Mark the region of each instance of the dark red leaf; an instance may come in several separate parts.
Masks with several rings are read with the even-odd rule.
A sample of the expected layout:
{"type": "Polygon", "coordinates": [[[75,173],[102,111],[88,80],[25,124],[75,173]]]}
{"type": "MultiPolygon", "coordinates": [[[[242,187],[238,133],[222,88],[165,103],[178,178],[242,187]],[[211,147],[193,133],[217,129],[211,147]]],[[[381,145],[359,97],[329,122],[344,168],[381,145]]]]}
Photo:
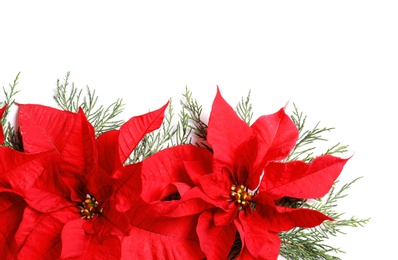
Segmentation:
{"type": "Polygon", "coordinates": [[[344,159],[328,155],[315,158],[310,165],[300,161],[295,161],[287,163],[270,163],[265,169],[265,174],[261,185],[260,190],[269,194],[276,200],[286,196],[297,198],[319,198],[324,196],[328,192],[339,175],[348,159],[344,159]]]}
{"type": "Polygon", "coordinates": [[[265,162],[282,160],[287,157],[296,144],[298,137],[298,130],[296,126],[290,118],[285,112],[284,109],[280,109],[279,111],[273,114],[259,117],[253,124],[251,127],[256,133],[259,142],[258,151],[258,157],[256,163],[263,167],[265,162]]]}
{"type": "Polygon", "coordinates": [[[19,107],[18,112],[18,122],[23,143],[24,151],[31,153],[45,151],[55,147],[61,154],[69,138],[69,134],[73,130],[76,118],[76,114],[68,111],[63,111],[45,106],[39,105],[29,105],[18,104],[19,107]]]}
{"type": "Polygon", "coordinates": [[[105,170],[110,177],[114,172],[118,168],[122,167],[122,163],[120,160],[118,152],[119,152],[118,147],[119,149],[118,142],[119,134],[119,130],[115,130],[107,132],[102,134],[97,138],[98,156],[99,166],[105,170]]]}
{"type": "MultiPolygon", "coordinates": [[[[237,158],[236,149],[244,142],[254,136],[252,129],[242,120],[238,116],[231,106],[223,99],[218,88],[217,89],[217,93],[213,103],[211,112],[210,114],[208,131],[207,135],[207,139],[211,146],[214,152],[214,159],[226,165],[234,165],[237,158]]],[[[214,169],[214,171],[218,171],[220,169],[214,169]]]]}
{"type": "Polygon", "coordinates": [[[45,152],[33,154],[25,154],[7,147],[0,147],[0,161],[5,163],[0,163],[0,185],[4,187],[11,187],[15,190],[22,193],[24,192],[24,190],[31,186],[41,174],[44,171],[46,159],[52,156],[52,152],[45,152]]]}
{"type": "Polygon", "coordinates": [[[163,122],[164,116],[164,111],[168,105],[168,101],[164,106],[159,109],[145,114],[140,116],[133,117],[125,123],[120,127],[119,140],[119,150],[120,162],[124,163],[138,144],[143,138],[147,134],[159,128],[163,122]]]}
{"type": "Polygon", "coordinates": [[[131,213],[131,222],[133,226],[130,235],[122,239],[122,258],[126,257],[134,259],[203,259],[204,255],[201,250],[195,228],[197,223],[197,215],[177,218],[164,217],[157,214],[147,204],[143,203],[141,208],[138,204],[131,213]]]}
{"type": "Polygon", "coordinates": [[[23,212],[26,205],[22,197],[17,194],[11,190],[0,188],[0,253],[0,259],[16,259],[17,249],[16,242],[14,236],[17,230],[22,219],[23,212]]]}
{"type": "Polygon", "coordinates": [[[197,233],[200,239],[200,244],[202,249],[205,253],[207,259],[226,259],[229,253],[234,242],[236,233],[236,229],[233,223],[223,226],[216,226],[213,220],[213,215],[215,211],[206,211],[200,215],[197,227],[197,233]]]}
{"type": "Polygon", "coordinates": [[[26,207],[21,225],[16,234],[16,239],[20,249],[19,256],[20,259],[58,259],[61,252],[61,232],[65,224],[71,220],[80,218],[76,207],[68,208],[47,214],[40,213],[28,207],[26,207]]]}
{"type": "Polygon", "coordinates": [[[104,238],[103,241],[99,241],[98,237],[94,235],[87,234],[83,228],[84,220],[78,220],[71,221],[66,224],[62,232],[62,249],[61,258],[68,259],[120,259],[121,255],[120,252],[120,240],[117,236],[110,235],[104,238]]]}

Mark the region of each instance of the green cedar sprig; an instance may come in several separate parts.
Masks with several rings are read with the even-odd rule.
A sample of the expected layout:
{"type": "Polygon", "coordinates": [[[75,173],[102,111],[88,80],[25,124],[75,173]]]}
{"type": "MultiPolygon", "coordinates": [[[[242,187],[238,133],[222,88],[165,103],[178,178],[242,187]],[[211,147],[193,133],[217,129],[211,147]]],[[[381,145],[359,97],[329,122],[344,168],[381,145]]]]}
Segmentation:
{"type": "MultiPolygon", "coordinates": [[[[298,110],[297,106],[293,102],[294,109],[292,113],[291,118],[297,127],[299,131],[299,138],[295,146],[285,161],[301,160],[308,163],[314,159],[315,155],[314,153],[316,148],[314,144],[320,141],[328,141],[322,136],[327,132],[334,130],[334,128],[327,127],[319,128],[320,121],[311,129],[306,129],[306,124],[307,116],[304,116],[303,113],[298,110]]],[[[342,154],[348,151],[348,146],[338,143],[329,148],[321,155],[327,154],[331,155],[336,154],[342,154]]]]}
{"type": "Polygon", "coordinates": [[[5,139],[2,145],[11,147],[16,150],[22,150],[20,139],[18,132],[15,131],[14,127],[9,118],[9,113],[15,102],[15,97],[20,90],[17,89],[18,82],[20,75],[20,71],[18,73],[13,81],[13,83],[9,84],[8,88],[3,87],[3,92],[5,97],[4,101],[0,102],[0,107],[7,105],[1,120],[1,124],[4,130],[5,139]]]}
{"type": "Polygon", "coordinates": [[[85,96],[83,93],[83,89],[75,87],[74,82],[70,86],[69,82],[70,72],[67,72],[62,83],[58,78],[56,85],[56,91],[53,97],[59,107],[64,110],[68,111],[77,112],[80,107],[83,110],[88,120],[95,128],[97,136],[105,132],[118,128],[124,121],[116,118],[124,109],[124,104],[122,103],[122,99],[118,99],[113,103],[106,107],[102,105],[98,105],[98,96],[94,90],[91,90],[87,85],[85,96]]]}
{"type": "Polygon", "coordinates": [[[358,218],[353,216],[348,218],[345,218],[344,214],[339,211],[337,207],[339,202],[344,198],[348,196],[348,189],[357,181],[363,177],[358,177],[352,181],[343,185],[340,189],[336,189],[339,181],[337,180],[327,195],[323,198],[317,199],[311,202],[307,201],[302,203],[301,207],[307,208],[319,211],[329,216],[335,220],[331,221],[326,221],[314,228],[295,228],[289,231],[280,233],[279,235],[282,242],[280,253],[284,258],[293,260],[304,259],[335,260],[341,259],[338,255],[345,253],[341,248],[332,246],[326,243],[329,238],[346,233],[343,229],[350,227],[362,227],[370,221],[370,218],[358,218]]]}
{"type": "Polygon", "coordinates": [[[198,104],[198,101],[192,97],[192,93],[186,85],[185,89],[185,93],[182,94],[182,99],[180,100],[180,104],[182,107],[181,112],[186,118],[187,127],[191,129],[196,138],[194,143],[198,146],[204,147],[210,150],[212,150],[207,141],[207,135],[208,125],[203,121],[202,116],[202,106],[198,104]]]}
{"type": "Polygon", "coordinates": [[[249,90],[249,91],[246,98],[243,98],[243,96],[240,102],[239,101],[236,107],[236,111],[239,117],[243,120],[249,125],[251,125],[251,121],[253,116],[252,105],[250,100],[251,90],[249,90]]]}

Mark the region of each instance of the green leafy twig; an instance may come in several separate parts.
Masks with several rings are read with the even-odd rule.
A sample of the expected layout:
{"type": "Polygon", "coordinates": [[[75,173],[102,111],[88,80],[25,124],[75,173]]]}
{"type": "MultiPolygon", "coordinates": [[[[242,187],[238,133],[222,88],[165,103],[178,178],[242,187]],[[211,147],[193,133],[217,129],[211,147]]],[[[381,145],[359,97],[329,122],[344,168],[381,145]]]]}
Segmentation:
{"type": "MultiPolygon", "coordinates": [[[[319,122],[310,130],[304,128],[306,122],[307,116],[304,116],[302,112],[299,112],[297,107],[294,103],[294,110],[291,118],[297,127],[299,132],[299,138],[294,148],[285,161],[301,160],[305,162],[311,162],[315,156],[314,152],[316,148],[313,144],[320,141],[328,141],[322,135],[335,129],[326,127],[320,128],[319,126],[319,122]]],[[[347,151],[347,145],[341,145],[339,143],[326,150],[328,151],[322,154],[330,154],[330,155],[338,153],[341,154],[347,151]]]]}
{"type": "Polygon", "coordinates": [[[123,111],[124,104],[122,103],[122,99],[118,99],[113,103],[107,107],[98,104],[98,97],[94,89],[93,92],[87,85],[86,91],[86,95],[82,95],[82,89],[78,89],[73,82],[70,86],[69,80],[70,72],[67,72],[63,82],[58,79],[56,85],[56,91],[54,97],[55,101],[61,109],[73,112],[77,112],[80,107],[83,110],[88,120],[95,128],[97,136],[104,132],[116,129],[122,125],[124,120],[118,120],[114,119],[123,111]]]}
{"type": "Polygon", "coordinates": [[[280,233],[280,237],[282,242],[280,254],[287,259],[316,259],[333,260],[342,259],[332,254],[340,254],[345,252],[341,249],[327,244],[324,242],[331,237],[346,233],[341,228],[364,226],[370,219],[362,219],[354,217],[343,219],[344,214],[339,212],[337,209],[338,202],[342,199],[348,196],[347,191],[352,185],[354,183],[362,177],[359,177],[344,185],[336,192],[336,186],[338,182],[337,180],[329,192],[323,199],[318,199],[312,202],[306,202],[301,206],[303,207],[319,211],[329,216],[335,220],[331,221],[326,221],[314,228],[295,228],[289,231],[280,233]]]}
{"type": "Polygon", "coordinates": [[[251,91],[249,91],[247,96],[245,100],[242,96],[242,98],[240,102],[239,101],[236,107],[236,111],[239,117],[243,120],[249,125],[251,124],[252,116],[253,118],[252,105],[250,99],[251,91]]]}
{"type": "Polygon", "coordinates": [[[210,150],[212,149],[207,142],[207,131],[208,127],[206,123],[204,123],[201,117],[202,111],[202,106],[198,104],[197,100],[192,98],[192,93],[186,86],[185,92],[183,95],[183,99],[181,99],[180,103],[182,107],[182,112],[181,112],[184,116],[184,118],[188,119],[189,124],[188,125],[192,130],[196,137],[198,137],[200,141],[196,141],[195,144],[206,148],[210,150]]]}
{"type": "Polygon", "coordinates": [[[17,90],[18,81],[19,79],[20,71],[16,76],[12,84],[9,84],[8,90],[3,86],[3,92],[5,96],[5,100],[2,102],[0,102],[0,106],[2,107],[5,105],[7,105],[1,120],[1,124],[4,130],[5,138],[3,145],[8,146],[17,150],[22,150],[21,143],[18,133],[15,130],[13,125],[8,119],[10,108],[14,105],[15,101],[15,97],[19,90],[17,90]]]}

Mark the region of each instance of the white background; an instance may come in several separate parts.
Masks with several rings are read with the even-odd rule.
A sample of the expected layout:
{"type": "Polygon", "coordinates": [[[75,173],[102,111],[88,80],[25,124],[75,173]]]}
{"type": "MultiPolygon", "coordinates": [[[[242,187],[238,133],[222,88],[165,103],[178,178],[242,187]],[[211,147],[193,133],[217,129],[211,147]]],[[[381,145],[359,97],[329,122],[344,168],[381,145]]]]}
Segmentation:
{"type": "Polygon", "coordinates": [[[107,105],[119,98],[123,98],[126,108],[123,114],[124,119],[156,109],[172,98],[178,110],[178,102],[187,85],[207,115],[209,111],[218,85],[224,98],[233,106],[251,90],[255,117],[275,112],[289,102],[287,110],[291,111],[293,101],[307,115],[310,122],[322,121],[320,125],[337,128],[327,136],[331,145],[338,141],[349,145],[350,152],[346,156],[352,156],[339,179],[344,183],[360,176],[365,176],[351,188],[348,197],[338,205],[347,217],[373,218],[364,228],[351,228],[330,242],[346,251],[341,259],[392,259],[396,254],[396,239],[389,234],[397,234],[396,201],[397,169],[396,164],[397,152],[397,95],[394,90],[398,83],[398,6],[395,1],[201,1],[112,1],[33,1],[15,1],[11,4],[4,1],[0,3],[0,87],[7,87],[20,71],[18,102],[57,106],[52,98],[57,78],[62,80],[67,72],[71,72],[70,80],[78,87],[88,86],[98,91],[101,103],[107,105]]]}

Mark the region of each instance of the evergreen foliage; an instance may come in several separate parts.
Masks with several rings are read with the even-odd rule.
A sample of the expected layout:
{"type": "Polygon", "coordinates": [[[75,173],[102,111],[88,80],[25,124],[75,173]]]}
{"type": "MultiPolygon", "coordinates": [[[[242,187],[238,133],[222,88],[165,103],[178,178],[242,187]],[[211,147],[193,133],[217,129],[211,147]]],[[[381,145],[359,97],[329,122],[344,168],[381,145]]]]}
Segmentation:
{"type": "MultiPolygon", "coordinates": [[[[277,203],[280,205],[294,207],[302,207],[317,210],[331,217],[335,221],[327,221],[314,228],[295,228],[287,232],[279,233],[282,242],[280,253],[285,259],[316,259],[333,260],[342,259],[338,255],[345,251],[327,244],[327,238],[345,233],[343,228],[364,226],[371,219],[352,217],[347,218],[338,209],[338,203],[344,198],[348,196],[348,190],[360,177],[337,188],[338,180],[325,197],[311,201],[289,198],[284,198],[277,203]]],[[[208,126],[202,117],[202,108],[193,97],[191,91],[186,87],[180,101],[181,109],[178,115],[178,122],[174,123],[174,106],[171,99],[161,128],[148,134],[138,145],[129,159],[129,163],[140,161],[164,148],[182,144],[193,144],[211,149],[206,140],[208,126]]],[[[120,98],[107,107],[98,104],[98,95],[87,86],[86,93],[69,82],[70,73],[68,72],[63,81],[57,80],[54,98],[60,108],[67,111],[76,112],[81,108],[95,129],[97,135],[107,131],[119,128],[124,122],[116,117],[123,112],[123,104],[120,98]]],[[[306,123],[307,117],[294,105],[294,110],[291,116],[299,131],[299,138],[295,147],[285,161],[301,160],[308,163],[319,155],[315,154],[316,143],[320,141],[326,141],[324,134],[331,131],[335,128],[320,127],[318,122],[314,127],[308,129],[306,123]]],[[[10,83],[8,89],[3,87],[5,98],[1,105],[7,104],[7,108],[1,121],[6,137],[4,145],[21,151],[18,135],[8,118],[9,110],[15,101],[15,95],[20,91],[16,89],[20,73],[19,72],[11,85],[10,83]]],[[[236,111],[240,118],[250,125],[253,114],[249,91],[248,95],[237,104],[236,111]]],[[[348,150],[348,146],[337,143],[326,150],[323,154],[345,154],[348,150]]],[[[238,235],[231,253],[239,249],[241,243],[238,235]]]]}

